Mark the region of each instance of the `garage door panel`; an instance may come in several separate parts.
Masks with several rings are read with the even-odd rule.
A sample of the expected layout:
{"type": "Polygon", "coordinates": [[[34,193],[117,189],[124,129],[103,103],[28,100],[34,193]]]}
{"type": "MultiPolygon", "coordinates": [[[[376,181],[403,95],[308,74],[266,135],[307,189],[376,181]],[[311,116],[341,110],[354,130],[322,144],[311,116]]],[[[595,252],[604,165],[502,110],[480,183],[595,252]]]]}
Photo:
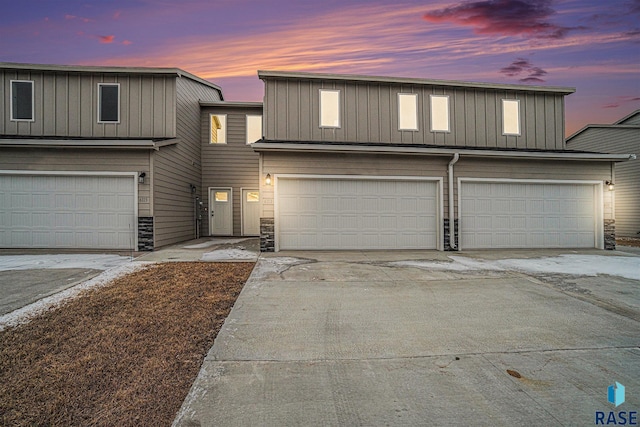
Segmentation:
{"type": "Polygon", "coordinates": [[[476,182],[463,182],[461,190],[461,246],[468,249],[481,248],[531,248],[554,247],[594,247],[596,239],[596,204],[593,184],[500,183],[476,182]]]}
{"type": "Polygon", "coordinates": [[[331,179],[279,178],[278,183],[278,243],[280,249],[383,249],[406,248],[435,248],[437,239],[437,186],[435,182],[355,179],[331,179]],[[292,201],[304,197],[317,200],[316,204],[301,205],[292,201]],[[301,221],[306,215],[317,219],[315,224],[301,221]],[[305,193],[313,188],[314,194],[305,193]]]}

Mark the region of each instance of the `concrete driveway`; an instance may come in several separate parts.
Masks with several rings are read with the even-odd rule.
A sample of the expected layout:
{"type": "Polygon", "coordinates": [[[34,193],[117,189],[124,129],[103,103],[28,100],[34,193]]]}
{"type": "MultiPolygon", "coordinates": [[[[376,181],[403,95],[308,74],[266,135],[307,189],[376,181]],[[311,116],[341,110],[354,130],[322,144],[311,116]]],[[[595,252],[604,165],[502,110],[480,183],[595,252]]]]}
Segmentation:
{"type": "Polygon", "coordinates": [[[225,323],[175,421],[175,426],[314,425],[346,426],[413,425],[594,425],[597,412],[640,411],[640,257],[595,250],[591,251],[525,251],[465,253],[411,252],[298,252],[263,255],[225,323]],[[607,388],[616,381],[626,386],[626,402],[617,408],[607,402],[607,388]],[[598,268],[610,274],[596,275],[598,268]]]}

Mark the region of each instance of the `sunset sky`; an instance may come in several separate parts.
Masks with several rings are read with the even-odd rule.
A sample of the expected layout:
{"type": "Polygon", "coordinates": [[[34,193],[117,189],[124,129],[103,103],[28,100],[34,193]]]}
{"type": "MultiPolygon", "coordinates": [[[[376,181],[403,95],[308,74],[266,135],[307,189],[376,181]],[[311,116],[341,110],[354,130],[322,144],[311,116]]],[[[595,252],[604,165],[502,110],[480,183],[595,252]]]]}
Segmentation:
{"type": "Polygon", "coordinates": [[[590,123],[611,123],[640,108],[640,0],[574,0],[397,1],[324,0],[315,2],[290,0],[269,1],[237,0],[25,0],[14,2],[0,14],[0,61],[25,63],[178,67],[222,86],[227,101],[262,101],[263,84],[257,77],[257,70],[280,70],[410,77],[420,78],[576,87],[576,93],[567,97],[567,135],[590,123]]]}

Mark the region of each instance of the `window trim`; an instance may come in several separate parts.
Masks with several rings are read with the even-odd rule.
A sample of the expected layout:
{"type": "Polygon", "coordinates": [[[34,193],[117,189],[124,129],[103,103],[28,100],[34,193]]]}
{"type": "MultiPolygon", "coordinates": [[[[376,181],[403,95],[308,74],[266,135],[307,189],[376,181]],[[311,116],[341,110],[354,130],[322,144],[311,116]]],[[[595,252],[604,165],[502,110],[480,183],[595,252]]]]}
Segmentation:
{"type": "Polygon", "coordinates": [[[33,80],[27,80],[12,79],[10,82],[10,121],[21,122],[35,122],[35,95],[34,91],[35,85],[33,80]],[[31,87],[31,118],[29,119],[15,118],[14,111],[13,93],[14,91],[14,82],[19,83],[30,83],[31,87]]]}
{"type": "Polygon", "coordinates": [[[419,131],[418,116],[418,93],[401,93],[397,93],[398,113],[398,131],[419,131]],[[401,127],[401,119],[402,115],[401,104],[400,100],[402,96],[411,97],[414,99],[415,104],[413,105],[415,117],[414,116],[415,127],[410,128],[409,126],[405,128],[401,127]]]}
{"type": "Polygon", "coordinates": [[[444,133],[451,133],[451,125],[450,102],[450,95],[438,94],[430,94],[429,102],[430,112],[430,132],[439,133],[437,132],[444,133]],[[447,129],[434,129],[434,108],[433,100],[436,98],[442,98],[446,99],[447,129]]]}
{"type": "Polygon", "coordinates": [[[502,136],[521,136],[522,134],[521,120],[520,105],[520,99],[512,99],[502,98],[502,136]],[[507,103],[515,103],[517,107],[516,112],[516,120],[517,132],[507,132],[506,127],[506,113],[505,104],[507,103]]]}
{"type": "Polygon", "coordinates": [[[227,123],[228,115],[226,114],[214,113],[210,113],[209,116],[209,144],[212,145],[225,145],[228,143],[227,138],[227,129],[228,125],[227,123]],[[213,118],[215,116],[217,117],[224,116],[224,123],[221,128],[224,132],[224,141],[222,142],[216,141],[218,142],[212,142],[212,137],[211,139],[212,131],[212,124],[213,118]]]}
{"type": "Polygon", "coordinates": [[[249,145],[254,143],[259,140],[263,138],[264,134],[263,121],[263,115],[259,114],[246,114],[245,117],[246,127],[245,125],[246,131],[246,144],[249,145]],[[259,117],[260,119],[260,135],[258,139],[254,141],[249,141],[249,117],[259,117]]]}
{"type": "Polygon", "coordinates": [[[121,116],[120,99],[120,93],[121,95],[120,87],[120,83],[100,82],[102,83],[98,83],[98,98],[97,119],[97,123],[106,124],[119,124],[121,116]],[[102,90],[101,88],[107,86],[116,86],[118,98],[117,99],[117,120],[101,120],[102,112],[102,90]]]}
{"type": "Polygon", "coordinates": [[[319,127],[322,128],[333,129],[337,129],[341,128],[341,89],[329,89],[319,88],[319,127]],[[323,102],[322,100],[323,96],[322,97],[323,92],[332,92],[338,94],[337,105],[337,125],[323,125],[322,120],[322,114],[323,110],[322,106],[323,102]]]}

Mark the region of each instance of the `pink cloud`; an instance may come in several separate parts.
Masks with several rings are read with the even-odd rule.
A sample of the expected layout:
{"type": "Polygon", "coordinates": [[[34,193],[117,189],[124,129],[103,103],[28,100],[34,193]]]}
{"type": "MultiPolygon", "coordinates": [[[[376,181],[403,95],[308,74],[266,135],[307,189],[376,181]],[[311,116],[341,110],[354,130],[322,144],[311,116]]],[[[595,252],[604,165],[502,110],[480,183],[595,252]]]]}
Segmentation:
{"type": "Polygon", "coordinates": [[[120,10],[116,11],[113,15],[113,19],[119,19],[121,15],[121,11],[120,10]]]}
{"type": "Polygon", "coordinates": [[[129,45],[133,44],[133,42],[128,40],[125,40],[121,43],[124,45],[129,45]]]}
{"type": "Polygon", "coordinates": [[[65,20],[79,20],[85,23],[95,22],[94,21],[94,20],[89,18],[81,17],[75,15],[67,14],[65,16],[65,20]]]}
{"type": "Polygon", "coordinates": [[[640,101],[640,97],[636,96],[619,96],[614,99],[616,100],[609,103],[603,105],[602,108],[605,109],[617,108],[623,105],[640,101]]]}
{"type": "Polygon", "coordinates": [[[537,38],[543,38],[560,39],[565,37],[569,31],[578,28],[565,27],[550,23],[549,18],[556,13],[550,6],[551,0],[486,0],[463,3],[454,6],[428,11],[423,17],[427,22],[438,23],[448,22],[464,26],[472,26],[476,34],[522,35],[537,38]]]}
{"type": "Polygon", "coordinates": [[[546,81],[541,78],[547,74],[547,71],[533,65],[528,59],[522,58],[518,58],[507,66],[502,68],[499,72],[509,77],[518,77],[524,74],[525,76],[518,81],[526,83],[543,83],[546,81]]]}
{"type": "Polygon", "coordinates": [[[100,35],[96,37],[98,37],[100,41],[100,43],[107,44],[113,43],[116,36],[112,35],[100,36],[100,35]]]}

